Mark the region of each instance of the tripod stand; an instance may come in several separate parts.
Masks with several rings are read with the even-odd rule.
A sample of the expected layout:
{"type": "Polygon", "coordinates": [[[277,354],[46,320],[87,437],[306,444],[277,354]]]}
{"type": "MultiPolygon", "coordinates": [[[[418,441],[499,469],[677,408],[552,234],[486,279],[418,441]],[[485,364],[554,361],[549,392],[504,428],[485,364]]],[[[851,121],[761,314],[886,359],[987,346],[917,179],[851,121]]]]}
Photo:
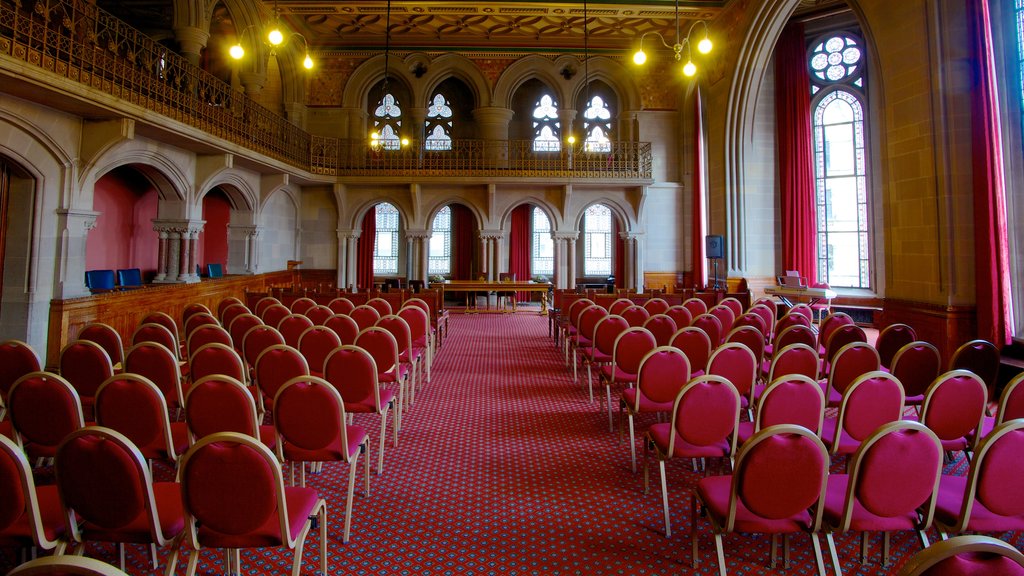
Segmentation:
{"type": "Polygon", "coordinates": [[[718,275],[718,266],[719,258],[708,258],[708,260],[712,261],[713,265],[713,290],[719,290],[718,275]]]}

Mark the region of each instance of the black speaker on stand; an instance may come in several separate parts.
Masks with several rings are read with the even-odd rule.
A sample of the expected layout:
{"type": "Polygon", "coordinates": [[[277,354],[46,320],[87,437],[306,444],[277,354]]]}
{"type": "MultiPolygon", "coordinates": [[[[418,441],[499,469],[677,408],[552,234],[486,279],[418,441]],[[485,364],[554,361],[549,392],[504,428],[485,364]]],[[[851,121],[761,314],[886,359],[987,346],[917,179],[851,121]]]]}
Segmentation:
{"type": "Polygon", "coordinates": [[[724,242],[724,237],[721,235],[707,235],[705,239],[705,244],[706,258],[713,261],[713,290],[719,290],[718,275],[718,261],[724,258],[725,249],[724,242]]]}

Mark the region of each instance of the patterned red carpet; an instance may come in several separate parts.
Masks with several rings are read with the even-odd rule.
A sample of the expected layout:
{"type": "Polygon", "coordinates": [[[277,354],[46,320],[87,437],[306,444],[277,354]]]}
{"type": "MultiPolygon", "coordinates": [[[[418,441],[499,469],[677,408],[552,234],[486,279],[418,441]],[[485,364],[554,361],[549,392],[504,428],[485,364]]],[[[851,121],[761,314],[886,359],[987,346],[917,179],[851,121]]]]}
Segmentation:
{"type": "MultiPolygon", "coordinates": [[[[650,494],[642,494],[642,473],[631,474],[628,446],[608,432],[603,404],[589,404],[583,385],[574,385],[547,333],[547,318],[522,311],[514,315],[457,315],[451,319],[451,332],[434,364],[433,382],[423,388],[412,411],[407,414],[398,449],[387,447],[384,474],[372,477],[371,497],[362,495],[361,462],[350,544],[341,544],[346,472],[340,465],[329,465],[308,480],[327,498],[330,516],[330,573],[335,574],[505,574],[514,575],[717,574],[713,540],[705,522],[701,519],[701,567],[693,571],[689,546],[689,490],[698,477],[685,462],[672,462],[668,468],[673,537],[664,537],[655,465],[650,494]]],[[[891,574],[920,547],[915,534],[893,534],[894,563],[888,570],[878,566],[881,538],[872,539],[873,564],[862,566],[855,561],[860,538],[847,534],[837,539],[845,574],[891,574]]],[[[761,536],[731,535],[724,538],[730,574],[773,574],[767,566],[768,538],[761,536]]],[[[242,555],[245,574],[284,574],[290,569],[291,554],[281,550],[249,550],[242,555]]],[[[809,538],[799,535],[792,538],[792,565],[787,574],[814,574],[814,563],[809,538]]],[[[307,540],[303,573],[314,572],[320,535],[314,529],[307,540]]],[[[152,573],[143,548],[128,551],[132,574],[152,573]]],[[[222,573],[222,555],[204,552],[200,574],[222,573]]],[[[91,547],[89,554],[112,561],[115,557],[110,547],[91,547]]],[[[958,461],[951,466],[962,471],[966,465],[958,461]]]]}

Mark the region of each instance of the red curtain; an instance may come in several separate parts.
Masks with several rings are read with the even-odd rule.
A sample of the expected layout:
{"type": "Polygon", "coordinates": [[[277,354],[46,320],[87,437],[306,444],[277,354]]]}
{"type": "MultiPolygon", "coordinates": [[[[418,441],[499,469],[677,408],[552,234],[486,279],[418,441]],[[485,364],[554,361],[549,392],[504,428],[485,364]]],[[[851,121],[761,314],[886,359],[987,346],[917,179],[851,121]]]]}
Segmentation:
{"type": "Polygon", "coordinates": [[[475,219],[471,210],[460,204],[451,204],[452,220],[452,241],[453,245],[451,278],[459,280],[473,280],[472,268],[475,240],[475,219]]]}
{"type": "MultiPolygon", "coordinates": [[[[531,251],[532,229],[532,211],[534,207],[529,204],[523,204],[514,209],[511,215],[511,227],[509,241],[509,272],[515,274],[516,281],[528,281],[531,277],[531,251]]],[[[518,292],[516,296],[517,301],[530,301],[530,292],[518,292]]]]}
{"type": "Polygon", "coordinates": [[[357,267],[357,286],[360,291],[369,289],[373,287],[374,277],[373,258],[376,235],[376,212],[374,207],[365,214],[362,224],[362,229],[358,244],[357,267]]]}
{"type": "Polygon", "coordinates": [[[625,240],[620,236],[621,226],[618,219],[613,213],[612,218],[613,250],[613,260],[615,284],[615,289],[620,289],[625,287],[625,240]]]}
{"type": "Polygon", "coordinates": [[[704,158],[703,149],[704,142],[703,135],[703,121],[701,96],[699,90],[695,93],[694,130],[694,156],[692,206],[692,229],[691,242],[693,283],[702,288],[707,286],[707,268],[705,260],[705,243],[703,183],[703,162],[704,158]]]}
{"type": "Polygon", "coordinates": [[[782,233],[782,261],[784,270],[797,270],[812,284],[817,282],[815,202],[815,181],[812,152],[813,148],[809,86],[810,88],[803,23],[793,22],[786,26],[776,46],[776,93],[777,139],[781,197],[782,233]]]}
{"type": "Polygon", "coordinates": [[[1002,158],[996,82],[988,0],[973,0],[968,3],[968,21],[973,51],[974,85],[970,91],[972,116],[971,126],[975,255],[976,297],[979,336],[1001,346],[1010,343],[1013,330],[1012,304],[1011,300],[1004,184],[1001,171],[1002,158]]]}

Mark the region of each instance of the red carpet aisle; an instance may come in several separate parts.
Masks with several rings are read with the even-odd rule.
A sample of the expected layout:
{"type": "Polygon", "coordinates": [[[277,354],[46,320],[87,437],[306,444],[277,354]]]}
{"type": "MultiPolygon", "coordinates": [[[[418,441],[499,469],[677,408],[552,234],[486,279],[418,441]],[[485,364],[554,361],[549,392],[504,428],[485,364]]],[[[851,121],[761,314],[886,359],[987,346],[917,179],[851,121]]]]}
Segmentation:
{"type": "MultiPolygon", "coordinates": [[[[697,478],[686,463],[674,462],[668,468],[674,536],[664,538],[655,466],[651,494],[642,495],[641,476],[630,473],[628,447],[608,432],[603,406],[588,404],[583,386],[572,384],[547,333],[547,318],[521,312],[515,315],[457,315],[434,367],[434,381],[418,396],[415,408],[408,414],[398,449],[387,448],[384,475],[372,477],[372,497],[361,496],[361,462],[350,544],[341,545],[345,476],[339,465],[329,465],[310,481],[328,500],[331,517],[330,564],[332,574],[507,574],[512,575],[717,574],[713,542],[705,523],[701,522],[702,568],[692,571],[689,547],[689,489],[697,478]]],[[[767,567],[767,537],[735,535],[724,538],[731,574],[772,574],[767,567]]],[[[887,571],[874,564],[863,567],[856,563],[857,537],[838,538],[845,574],[892,574],[919,545],[911,534],[893,535],[894,566],[887,571]]],[[[243,554],[243,569],[249,574],[285,574],[290,567],[291,554],[279,550],[251,551],[243,554]]],[[[793,566],[785,574],[814,574],[813,556],[807,536],[793,537],[793,566]]],[[[313,530],[308,538],[303,573],[311,573],[318,550],[318,532],[313,530]]],[[[142,548],[129,551],[133,575],[150,573],[142,548]]],[[[221,556],[205,552],[200,573],[218,574],[221,556]]],[[[89,554],[113,560],[111,549],[93,548],[89,554]]],[[[875,537],[871,548],[876,555],[882,541],[875,537]]]]}

